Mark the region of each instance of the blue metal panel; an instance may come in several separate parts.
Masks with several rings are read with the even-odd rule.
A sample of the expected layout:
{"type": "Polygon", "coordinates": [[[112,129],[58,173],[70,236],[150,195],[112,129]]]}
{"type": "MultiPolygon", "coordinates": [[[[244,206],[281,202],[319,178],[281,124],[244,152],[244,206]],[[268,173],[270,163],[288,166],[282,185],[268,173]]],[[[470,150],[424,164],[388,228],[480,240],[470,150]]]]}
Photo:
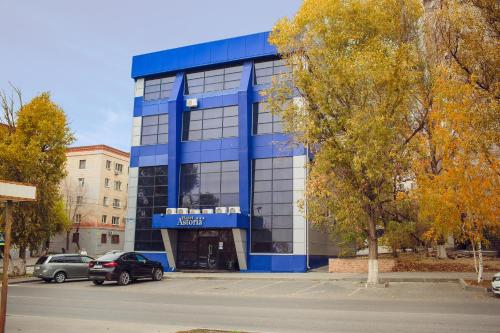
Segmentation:
{"type": "Polygon", "coordinates": [[[277,54],[276,48],[268,43],[269,32],[264,32],[255,34],[183,47],[141,55],[134,56],[132,60],[132,71],[131,76],[135,78],[176,71],[199,67],[232,62],[259,57],[263,57],[277,54]]]}
{"type": "Polygon", "coordinates": [[[201,151],[200,154],[200,162],[216,162],[221,160],[221,150],[219,149],[220,150],[206,151],[201,151]]]}
{"type": "Polygon", "coordinates": [[[156,159],[155,155],[147,155],[145,156],[139,156],[139,161],[138,166],[141,167],[155,166],[156,164],[156,159]]]}
{"type": "Polygon", "coordinates": [[[168,163],[169,167],[168,172],[168,207],[177,207],[179,186],[180,163],[179,159],[181,148],[181,137],[182,119],[183,101],[184,73],[177,73],[172,94],[175,98],[168,101],[169,129],[168,139],[170,144],[168,146],[168,163]]]}
{"type": "Polygon", "coordinates": [[[240,228],[247,229],[249,226],[249,217],[241,214],[172,214],[170,215],[158,214],[153,215],[152,227],[160,229],[223,229],[240,228]]]}
{"type": "Polygon", "coordinates": [[[220,160],[223,161],[227,161],[238,160],[239,149],[222,149],[220,152],[220,160]]]}
{"type": "Polygon", "coordinates": [[[173,270],[169,267],[167,256],[165,252],[138,252],[147,258],[151,260],[160,262],[163,266],[164,272],[172,272],[173,270]]]}
{"type": "Polygon", "coordinates": [[[134,103],[133,116],[136,117],[140,116],[142,115],[142,111],[143,97],[135,97],[134,99],[134,103]]]}
{"type": "Polygon", "coordinates": [[[252,104],[250,99],[250,95],[252,88],[252,62],[245,62],[243,69],[242,78],[238,95],[239,116],[238,123],[239,147],[239,191],[240,189],[239,203],[242,214],[250,215],[250,190],[251,168],[250,162],[251,130],[251,120],[252,104]]]}
{"type": "Polygon", "coordinates": [[[248,272],[305,272],[307,269],[307,260],[305,255],[260,255],[250,254],[248,257],[248,272]]]}

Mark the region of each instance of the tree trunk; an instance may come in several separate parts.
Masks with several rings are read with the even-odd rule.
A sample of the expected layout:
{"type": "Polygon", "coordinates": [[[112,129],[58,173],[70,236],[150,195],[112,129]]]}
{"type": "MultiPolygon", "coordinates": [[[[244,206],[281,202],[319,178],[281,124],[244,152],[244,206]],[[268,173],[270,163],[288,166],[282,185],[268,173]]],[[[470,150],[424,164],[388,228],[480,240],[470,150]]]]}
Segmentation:
{"type": "Polygon", "coordinates": [[[26,246],[20,246],[19,249],[19,258],[25,261],[26,259],[26,246]]]}
{"type": "Polygon", "coordinates": [[[369,235],[368,239],[369,243],[368,254],[368,275],[367,284],[379,284],[378,271],[378,246],[377,242],[376,229],[375,218],[372,211],[370,218],[368,227],[369,235]]]}
{"type": "Polygon", "coordinates": [[[481,241],[479,241],[478,244],[478,265],[477,278],[477,282],[480,283],[483,279],[483,263],[482,246],[481,241]]]}
{"type": "Polygon", "coordinates": [[[436,258],[441,259],[447,259],[448,257],[446,251],[445,244],[438,244],[437,247],[437,251],[436,258]]]}
{"type": "Polygon", "coordinates": [[[69,251],[69,247],[70,239],[69,241],[70,235],[70,231],[67,231],[66,234],[66,244],[65,248],[67,253],[69,251]]]}
{"type": "Polygon", "coordinates": [[[392,252],[393,258],[398,258],[398,254],[397,249],[396,247],[392,247],[392,252]]]}

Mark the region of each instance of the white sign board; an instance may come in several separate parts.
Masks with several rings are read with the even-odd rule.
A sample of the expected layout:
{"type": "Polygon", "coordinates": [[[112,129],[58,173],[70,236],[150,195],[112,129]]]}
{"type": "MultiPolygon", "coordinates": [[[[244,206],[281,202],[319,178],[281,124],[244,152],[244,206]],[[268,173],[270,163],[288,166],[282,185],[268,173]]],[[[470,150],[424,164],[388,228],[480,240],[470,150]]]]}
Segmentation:
{"type": "Polygon", "coordinates": [[[21,183],[11,182],[0,180],[0,201],[9,201],[7,200],[16,201],[32,201],[36,200],[36,187],[26,184],[21,183]]]}

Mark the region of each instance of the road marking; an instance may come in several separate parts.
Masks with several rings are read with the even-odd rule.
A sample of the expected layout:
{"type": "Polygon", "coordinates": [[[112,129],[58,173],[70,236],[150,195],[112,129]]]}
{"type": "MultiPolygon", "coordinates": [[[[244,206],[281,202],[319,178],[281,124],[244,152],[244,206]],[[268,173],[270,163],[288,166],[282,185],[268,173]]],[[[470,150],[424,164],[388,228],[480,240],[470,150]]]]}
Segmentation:
{"type": "Polygon", "coordinates": [[[255,292],[256,291],[271,287],[279,284],[284,282],[286,281],[278,281],[273,283],[267,284],[266,284],[262,286],[255,288],[247,290],[242,290],[241,294],[250,294],[255,292]]]}
{"type": "Polygon", "coordinates": [[[329,281],[322,281],[318,283],[308,287],[300,289],[290,294],[291,295],[296,295],[309,291],[313,289],[321,286],[328,282],[329,281]]]}
{"type": "Polygon", "coordinates": [[[363,288],[359,287],[357,289],[352,292],[348,294],[348,296],[352,296],[358,292],[363,288]]]}

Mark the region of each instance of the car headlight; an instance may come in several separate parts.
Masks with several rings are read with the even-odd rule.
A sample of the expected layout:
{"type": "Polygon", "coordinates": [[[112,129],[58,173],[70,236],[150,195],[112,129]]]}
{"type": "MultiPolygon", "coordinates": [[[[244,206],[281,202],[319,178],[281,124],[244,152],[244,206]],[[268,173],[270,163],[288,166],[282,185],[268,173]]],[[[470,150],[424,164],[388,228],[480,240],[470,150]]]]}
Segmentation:
{"type": "Polygon", "coordinates": [[[500,281],[500,276],[496,276],[492,278],[493,283],[495,281],[500,281]]]}

